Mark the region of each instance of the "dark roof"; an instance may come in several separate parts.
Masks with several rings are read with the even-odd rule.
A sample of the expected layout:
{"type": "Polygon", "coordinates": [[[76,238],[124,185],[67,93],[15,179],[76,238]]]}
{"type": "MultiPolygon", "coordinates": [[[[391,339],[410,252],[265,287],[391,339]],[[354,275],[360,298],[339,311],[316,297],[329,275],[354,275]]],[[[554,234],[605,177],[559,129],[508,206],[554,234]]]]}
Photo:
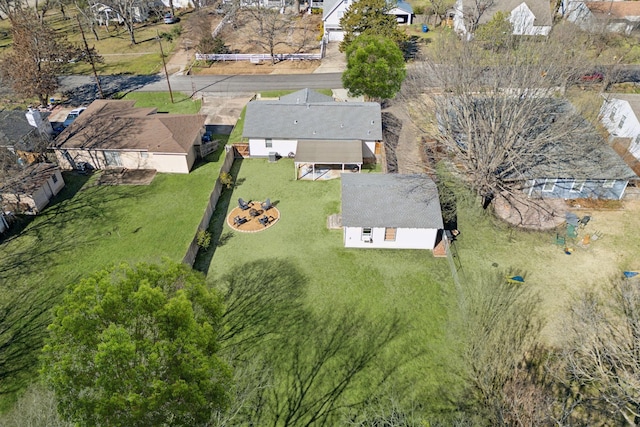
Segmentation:
{"type": "Polygon", "coordinates": [[[362,164],[363,160],[362,146],[362,142],[354,140],[348,141],[327,141],[314,140],[310,141],[299,141],[297,147],[295,158],[295,162],[310,163],[335,164],[362,164]]]}
{"type": "MultiPolygon", "coordinates": [[[[527,152],[527,164],[518,165],[520,169],[511,176],[511,180],[540,179],[587,179],[594,180],[629,179],[635,177],[634,173],[589,122],[579,115],[567,100],[553,98],[542,99],[550,104],[543,111],[554,111],[546,117],[537,115],[531,117],[527,129],[519,130],[520,142],[524,148],[514,148],[520,152],[527,152]],[[534,154],[525,148],[540,135],[544,135],[544,147],[540,146],[534,154]],[[553,126],[563,126],[559,139],[553,139],[553,126]],[[556,117],[563,117],[557,121],[556,117]]],[[[475,110],[479,116],[496,110],[490,100],[487,109],[482,104],[484,98],[478,96],[475,110]]],[[[457,133],[453,131],[455,137],[463,146],[465,135],[461,132],[457,133]]],[[[523,102],[516,97],[511,100],[504,100],[505,104],[503,111],[508,109],[508,102],[523,102]]],[[[454,98],[449,98],[450,105],[456,102],[454,98]]],[[[456,115],[455,111],[451,109],[448,114],[456,115]]],[[[500,129],[508,129],[507,123],[500,129]]],[[[537,144],[542,144],[539,139],[537,144]]]]}
{"type": "Polygon", "coordinates": [[[341,175],[342,181],[342,224],[347,227],[382,227],[443,229],[443,223],[437,187],[433,180],[428,175],[374,174],[346,173],[341,175]]]}
{"type": "MultiPolygon", "coordinates": [[[[30,138],[36,138],[40,135],[37,129],[29,124],[24,111],[14,110],[2,110],[0,113],[0,146],[15,147],[22,150],[27,151],[31,150],[30,138]]],[[[43,120],[46,120],[49,113],[42,113],[43,120]]]]}
{"type": "Polygon", "coordinates": [[[23,171],[6,182],[0,185],[0,194],[5,193],[31,195],[38,190],[54,175],[60,170],[57,165],[50,163],[33,163],[25,168],[23,171]]]}
{"type": "Polygon", "coordinates": [[[96,100],[67,128],[59,135],[52,148],[67,149],[89,149],[146,151],[156,153],[170,153],[183,154],[189,152],[194,142],[204,126],[205,116],[197,115],[187,115],[157,114],[155,108],[134,108],[135,101],[121,100],[96,100]]]}
{"type": "Polygon", "coordinates": [[[304,98],[304,91],[300,91],[301,96],[293,96],[289,95],[282,100],[272,101],[251,101],[247,106],[243,134],[244,138],[277,138],[288,139],[353,140],[374,141],[382,139],[381,109],[380,104],[373,102],[356,102],[314,101],[324,95],[318,94],[307,97],[308,101],[297,103],[293,101],[304,98]]]}

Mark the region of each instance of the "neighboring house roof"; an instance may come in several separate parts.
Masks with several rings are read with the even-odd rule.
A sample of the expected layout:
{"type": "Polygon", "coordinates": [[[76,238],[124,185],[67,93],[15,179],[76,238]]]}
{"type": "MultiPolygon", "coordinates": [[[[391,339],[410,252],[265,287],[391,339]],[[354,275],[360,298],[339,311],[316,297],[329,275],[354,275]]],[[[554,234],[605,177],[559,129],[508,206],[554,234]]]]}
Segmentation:
{"type": "Polygon", "coordinates": [[[54,175],[59,171],[59,167],[57,165],[50,163],[33,163],[25,168],[22,172],[0,185],[0,194],[8,193],[12,194],[31,195],[38,190],[54,175]]]}
{"type": "Polygon", "coordinates": [[[52,148],[63,149],[122,150],[137,151],[146,151],[156,153],[162,153],[183,154],[189,151],[204,126],[205,116],[197,115],[187,115],[157,114],[155,108],[134,108],[135,101],[119,100],[95,100],[56,140],[52,148]]]}
{"type": "Polygon", "coordinates": [[[413,10],[412,6],[408,3],[402,0],[398,0],[395,4],[392,0],[389,4],[391,8],[395,7],[408,14],[413,14],[413,10]]]}
{"type": "Polygon", "coordinates": [[[640,94],[632,94],[614,93],[610,93],[606,95],[606,101],[621,100],[628,102],[632,110],[638,119],[640,120],[640,94]]]}
{"type": "Polygon", "coordinates": [[[600,19],[612,17],[619,19],[631,18],[636,17],[640,17],[640,1],[586,1],[584,3],[594,15],[599,17],[600,19]]]}
{"type": "Polygon", "coordinates": [[[438,193],[436,185],[428,175],[380,174],[368,174],[346,173],[341,175],[342,185],[342,225],[348,227],[383,227],[443,229],[443,223],[438,193]]]}
{"type": "MultiPolygon", "coordinates": [[[[535,17],[534,22],[535,26],[552,26],[552,18],[550,4],[547,0],[495,0],[483,13],[478,22],[480,25],[489,22],[493,17],[496,12],[501,11],[508,14],[523,3],[529,8],[535,17]]],[[[465,12],[475,10],[478,4],[475,0],[463,0],[463,8],[465,12]]]]}
{"type": "MultiPolygon", "coordinates": [[[[554,98],[545,98],[550,105],[545,109],[550,112],[547,117],[533,117],[534,122],[527,131],[531,135],[543,135],[550,132],[551,126],[556,122],[555,117],[561,116],[566,118],[565,125],[571,125],[573,129],[580,129],[579,134],[574,136],[571,132],[561,132],[560,138],[556,140],[547,140],[544,148],[540,148],[534,161],[526,165],[526,169],[515,172],[511,179],[516,180],[539,179],[545,178],[554,179],[589,179],[593,180],[628,179],[635,177],[635,174],[605,141],[592,125],[579,115],[568,101],[554,98]]],[[[465,135],[461,132],[453,132],[460,143],[464,144],[465,135]]],[[[521,134],[522,144],[527,144],[532,139],[521,134]]],[[[483,97],[477,97],[478,110],[482,111],[481,104],[483,97]]],[[[457,114],[452,107],[448,114],[457,114]]],[[[451,104],[455,103],[455,98],[449,98],[451,104]]],[[[513,102],[521,102],[516,97],[513,102]]],[[[438,117],[442,125],[441,116],[438,117]]]]}
{"type": "MultiPolygon", "coordinates": [[[[292,103],[289,97],[283,101],[252,101],[247,106],[243,133],[243,137],[250,138],[290,139],[303,140],[353,140],[374,141],[382,139],[381,110],[379,103],[369,102],[341,102],[333,101],[297,103],[292,103]]],[[[316,94],[307,99],[315,98],[321,94],[316,94]]]]}
{"type": "Polygon", "coordinates": [[[334,12],[341,4],[345,0],[324,0],[323,3],[323,20],[324,20],[334,12]]]}
{"type": "MultiPolygon", "coordinates": [[[[39,133],[36,128],[30,125],[27,119],[24,111],[12,110],[0,110],[0,146],[10,147],[14,147],[20,150],[29,151],[34,148],[35,140],[39,139],[39,133]]],[[[47,120],[49,113],[41,113],[43,120],[47,120]]]]}

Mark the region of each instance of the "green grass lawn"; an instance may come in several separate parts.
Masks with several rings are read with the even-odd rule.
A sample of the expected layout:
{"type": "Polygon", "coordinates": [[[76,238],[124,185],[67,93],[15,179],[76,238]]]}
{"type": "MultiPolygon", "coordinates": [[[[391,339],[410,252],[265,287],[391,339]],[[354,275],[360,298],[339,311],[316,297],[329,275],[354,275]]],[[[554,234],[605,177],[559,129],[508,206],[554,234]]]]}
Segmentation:
{"type": "Polygon", "coordinates": [[[297,265],[309,279],[306,301],[309,307],[320,312],[345,306],[365,309],[374,319],[397,310],[409,326],[408,331],[392,349],[401,358],[408,354],[416,354],[400,371],[399,375],[411,386],[414,397],[434,411],[448,404],[439,391],[442,387],[452,389],[458,385],[452,372],[454,341],[447,339],[445,331],[452,294],[452,283],[447,260],[433,258],[430,251],[410,250],[344,249],[341,230],[328,230],[326,226],[327,215],[340,212],[340,180],[308,182],[295,180],[293,160],[283,158],[274,164],[260,158],[235,162],[231,172],[237,181],[236,187],[223,193],[210,227],[216,247],[199,256],[195,267],[208,272],[211,280],[238,267],[242,263],[258,259],[285,259],[297,265]],[[268,197],[281,213],[281,219],[269,229],[256,233],[243,233],[232,230],[225,222],[226,215],[236,206],[239,196],[246,200],[262,201],[268,197]]]}
{"type": "MultiPolygon", "coordinates": [[[[73,174],[65,174],[66,186],[49,207],[39,215],[18,235],[0,243],[0,303],[9,304],[16,290],[26,288],[52,292],[54,297],[43,302],[45,313],[61,296],[65,286],[94,271],[112,263],[145,261],[156,262],[166,257],[175,261],[181,261],[197,230],[224,157],[222,148],[210,155],[208,161],[196,165],[190,174],[158,174],[150,186],[96,186],[98,174],[89,178],[73,174]]],[[[19,372],[4,379],[0,391],[0,409],[10,404],[13,394],[6,391],[19,391],[25,382],[34,377],[35,362],[29,372],[19,372]]],[[[29,357],[36,356],[41,347],[42,329],[36,328],[30,335],[21,337],[27,344],[29,357]]],[[[3,330],[0,339],[6,339],[3,330]]]]}
{"type": "Polygon", "coordinates": [[[242,142],[243,139],[242,136],[244,124],[246,112],[246,105],[242,110],[240,115],[229,137],[229,144],[238,143],[242,142]]]}
{"type": "Polygon", "coordinates": [[[197,114],[201,107],[202,100],[193,100],[188,96],[180,92],[173,92],[173,104],[169,92],[129,92],[120,99],[135,100],[136,102],[135,107],[157,107],[158,112],[164,113],[183,114],[197,114]]]}

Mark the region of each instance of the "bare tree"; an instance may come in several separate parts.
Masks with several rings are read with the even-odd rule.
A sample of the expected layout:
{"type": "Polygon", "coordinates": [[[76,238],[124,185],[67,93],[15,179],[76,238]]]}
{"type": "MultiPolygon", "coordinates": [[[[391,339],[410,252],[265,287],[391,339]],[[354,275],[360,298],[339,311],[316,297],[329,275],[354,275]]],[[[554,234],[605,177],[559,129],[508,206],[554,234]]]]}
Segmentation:
{"type": "Polygon", "coordinates": [[[143,5],[141,0],[106,0],[101,2],[103,4],[113,9],[121,18],[123,24],[127,30],[130,38],[131,44],[136,44],[135,33],[135,24],[140,18],[138,14],[143,5]]]}
{"type": "Polygon", "coordinates": [[[638,280],[630,279],[617,279],[601,293],[591,292],[581,296],[571,305],[569,321],[566,326],[568,342],[562,355],[566,360],[568,379],[579,388],[586,397],[583,407],[594,412],[604,419],[616,419],[633,427],[640,423],[640,284],[638,280]]]}
{"type": "Polygon", "coordinates": [[[488,55],[485,49],[474,42],[464,42],[444,39],[444,46],[409,71],[404,89],[410,111],[418,118],[417,124],[427,133],[445,146],[470,186],[483,198],[486,208],[495,195],[511,197],[521,194],[529,179],[542,177],[557,178],[555,174],[569,162],[577,162],[589,154],[581,141],[585,138],[592,139],[598,137],[572,106],[555,98],[575,75],[589,63],[582,56],[567,57],[561,43],[524,39],[518,42],[517,49],[505,49],[488,55]],[[557,155],[561,148],[566,156],[557,155]]]}
{"type": "Polygon", "coordinates": [[[287,35],[293,32],[293,23],[290,17],[285,15],[281,14],[277,8],[273,8],[259,4],[256,4],[248,9],[253,20],[257,26],[257,30],[254,35],[249,41],[254,45],[267,51],[271,56],[272,64],[276,64],[276,51],[279,46],[287,44],[287,35]]]}
{"type": "Polygon", "coordinates": [[[15,91],[25,96],[38,98],[41,104],[46,105],[49,95],[55,92],[58,86],[57,78],[63,71],[71,59],[77,56],[79,50],[66,41],[65,35],[52,30],[46,23],[40,21],[32,10],[24,10],[19,14],[15,14],[11,17],[13,41],[13,50],[4,56],[0,65],[0,73],[12,86],[15,91]]]}

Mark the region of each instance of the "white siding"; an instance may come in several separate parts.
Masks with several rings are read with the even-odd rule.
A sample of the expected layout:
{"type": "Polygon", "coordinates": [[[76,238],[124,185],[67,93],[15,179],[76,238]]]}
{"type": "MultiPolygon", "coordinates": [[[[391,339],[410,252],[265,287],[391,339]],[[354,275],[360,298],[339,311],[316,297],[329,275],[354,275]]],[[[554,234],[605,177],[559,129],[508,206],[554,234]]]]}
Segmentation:
{"type": "Polygon", "coordinates": [[[629,149],[629,151],[635,158],[640,159],[640,122],[631,107],[628,101],[613,98],[604,102],[600,112],[601,120],[603,125],[607,130],[611,136],[628,138],[632,139],[629,149]],[[624,121],[621,127],[620,126],[624,116],[624,121]]]}
{"type": "Polygon", "coordinates": [[[396,239],[393,241],[385,241],[385,228],[372,228],[372,242],[370,243],[363,241],[362,236],[362,227],[344,227],[344,246],[350,248],[378,248],[401,249],[428,249],[432,250],[434,248],[437,234],[437,229],[398,228],[396,232],[396,239]]]}
{"type": "Polygon", "coordinates": [[[535,16],[525,3],[523,3],[510,12],[509,19],[513,27],[513,35],[543,35],[545,36],[549,34],[551,27],[549,26],[534,26],[535,16]]]}
{"type": "Polygon", "coordinates": [[[297,148],[297,141],[293,140],[271,139],[271,147],[266,147],[266,143],[265,139],[249,139],[250,157],[268,157],[270,152],[276,152],[281,156],[286,157],[291,152],[295,153],[297,148]]]}
{"type": "Polygon", "coordinates": [[[158,172],[167,173],[189,173],[190,170],[189,159],[188,155],[168,154],[163,154],[153,153],[151,162],[152,168],[157,170],[158,172]]]}

